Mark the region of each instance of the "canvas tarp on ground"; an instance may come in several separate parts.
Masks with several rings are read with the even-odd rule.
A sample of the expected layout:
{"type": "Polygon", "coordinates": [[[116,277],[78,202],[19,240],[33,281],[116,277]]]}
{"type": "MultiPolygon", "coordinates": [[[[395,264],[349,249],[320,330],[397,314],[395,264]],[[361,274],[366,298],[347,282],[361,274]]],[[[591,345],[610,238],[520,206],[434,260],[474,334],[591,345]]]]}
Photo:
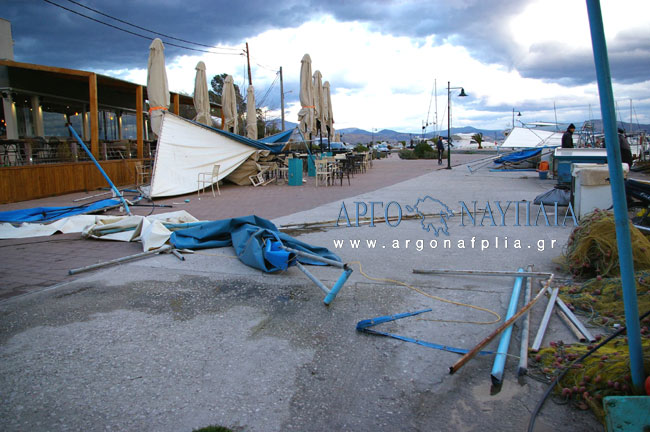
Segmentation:
{"type": "Polygon", "coordinates": [[[504,142],[500,147],[509,148],[522,148],[545,147],[557,147],[561,146],[562,132],[555,132],[538,129],[534,129],[515,127],[510,133],[504,142]]]}
{"type": "Polygon", "coordinates": [[[243,217],[191,224],[190,228],[175,231],[170,238],[170,242],[176,249],[195,249],[216,248],[232,246],[240,260],[245,264],[268,273],[285,270],[297,260],[303,264],[318,265],[325,265],[321,262],[301,256],[296,256],[278,248],[271,247],[272,243],[279,242],[288,247],[335,261],[341,262],[340,258],[326,248],[307,244],[279,231],[272,222],[254,215],[243,217]]]}
{"type": "Polygon", "coordinates": [[[163,112],[162,123],[156,154],[150,188],[148,192],[149,197],[156,198],[181,195],[196,192],[198,188],[197,180],[199,172],[211,172],[215,164],[220,164],[219,181],[230,174],[258,150],[270,150],[267,146],[257,141],[206,126],[190,120],[184,119],[169,112],[163,112]]]}

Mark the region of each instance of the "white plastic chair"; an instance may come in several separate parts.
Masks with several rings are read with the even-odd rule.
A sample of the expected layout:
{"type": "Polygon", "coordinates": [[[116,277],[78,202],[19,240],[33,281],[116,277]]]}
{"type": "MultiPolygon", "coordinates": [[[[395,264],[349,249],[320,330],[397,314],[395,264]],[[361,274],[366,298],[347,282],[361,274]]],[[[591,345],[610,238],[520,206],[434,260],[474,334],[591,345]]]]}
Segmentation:
{"type": "Polygon", "coordinates": [[[220,166],[221,165],[215,164],[211,172],[202,172],[198,174],[197,186],[198,186],[197,194],[200,196],[200,192],[207,187],[208,183],[212,190],[213,197],[216,197],[214,190],[214,184],[218,185],[217,186],[217,190],[220,196],[220,191],[218,182],[218,178],[220,166]]]}

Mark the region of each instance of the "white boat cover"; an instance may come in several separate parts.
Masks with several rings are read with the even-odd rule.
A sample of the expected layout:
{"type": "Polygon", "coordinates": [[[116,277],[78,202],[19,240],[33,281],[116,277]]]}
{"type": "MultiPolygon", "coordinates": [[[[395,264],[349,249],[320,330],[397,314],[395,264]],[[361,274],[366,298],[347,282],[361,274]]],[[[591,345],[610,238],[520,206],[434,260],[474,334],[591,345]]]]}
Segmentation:
{"type": "Polygon", "coordinates": [[[168,197],[196,192],[198,188],[198,174],[202,172],[211,172],[215,164],[220,164],[219,180],[226,177],[258,150],[251,146],[230,137],[226,134],[185,119],[166,111],[162,118],[161,130],[158,142],[154,164],[149,195],[152,198],[168,197]]]}
{"type": "Polygon", "coordinates": [[[534,129],[515,127],[507,137],[501,147],[510,148],[523,148],[546,147],[557,147],[561,146],[562,132],[555,132],[538,129],[534,129]]]}

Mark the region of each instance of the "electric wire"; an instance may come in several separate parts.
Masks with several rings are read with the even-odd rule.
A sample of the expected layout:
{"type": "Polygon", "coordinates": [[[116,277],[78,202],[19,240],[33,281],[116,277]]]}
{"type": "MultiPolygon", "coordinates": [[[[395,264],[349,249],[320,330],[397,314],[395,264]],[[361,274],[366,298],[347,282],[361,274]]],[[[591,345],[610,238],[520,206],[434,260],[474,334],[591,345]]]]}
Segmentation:
{"type": "Polygon", "coordinates": [[[122,23],[144,31],[148,32],[171,39],[186,43],[205,47],[209,48],[229,50],[240,51],[242,50],[240,48],[224,47],[214,46],[190,41],[183,39],[178,38],[148,29],[118,18],[114,16],[104,13],[98,10],[85,5],[74,0],[68,0],[69,2],[98,14],[122,23]]]}
{"type": "MultiPolygon", "coordinates": [[[[47,3],[88,19],[95,22],[112,28],[147,40],[152,40],[152,38],[111,24],[97,19],[81,13],[56,3],[50,0],[42,0],[47,3]]],[[[172,46],[179,48],[193,51],[219,55],[232,55],[243,56],[243,53],[222,53],[200,49],[184,46],[165,41],[165,45],[172,46]]]]}

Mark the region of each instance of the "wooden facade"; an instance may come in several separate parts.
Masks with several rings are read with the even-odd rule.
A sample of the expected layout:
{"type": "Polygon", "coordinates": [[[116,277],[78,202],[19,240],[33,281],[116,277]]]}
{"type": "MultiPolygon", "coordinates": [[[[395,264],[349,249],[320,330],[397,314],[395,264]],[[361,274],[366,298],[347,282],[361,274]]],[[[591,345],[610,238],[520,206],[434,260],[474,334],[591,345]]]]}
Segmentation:
{"type": "MultiPolygon", "coordinates": [[[[70,102],[70,110],[74,111],[72,104],[83,107],[88,119],[88,128],[84,125],[84,136],[80,133],[95,158],[99,160],[103,168],[117,187],[135,183],[135,165],[139,163],[149,163],[144,147],[146,128],[145,120],[148,116],[146,100],[147,96],[145,86],[85,71],[17,62],[9,60],[0,60],[0,88],[3,99],[14,92],[39,98],[58,98],[70,102]],[[113,109],[134,114],[136,119],[136,138],[134,143],[137,147],[136,158],[131,159],[131,155],[119,160],[102,160],[102,142],[99,131],[99,113],[100,109],[113,109]]],[[[72,162],[31,164],[31,160],[25,165],[0,167],[0,203],[16,202],[81,191],[88,191],[108,185],[92,162],[72,162]]],[[[170,111],[179,114],[181,105],[194,106],[192,97],[172,92],[170,111]]],[[[221,115],[219,106],[212,104],[215,115],[221,115]]],[[[8,134],[6,138],[29,138],[25,137],[12,137],[8,134]]],[[[6,106],[11,106],[11,95],[6,106]]],[[[12,114],[5,112],[5,117],[12,114]]]]}
{"type": "MultiPolygon", "coordinates": [[[[9,203],[60,195],[75,192],[90,191],[109,186],[93,162],[89,161],[79,162],[6,167],[0,168],[0,203],[9,203]]],[[[135,166],[144,160],[132,159],[124,159],[122,160],[103,161],[99,163],[113,183],[118,187],[135,184],[135,166]]]]}

